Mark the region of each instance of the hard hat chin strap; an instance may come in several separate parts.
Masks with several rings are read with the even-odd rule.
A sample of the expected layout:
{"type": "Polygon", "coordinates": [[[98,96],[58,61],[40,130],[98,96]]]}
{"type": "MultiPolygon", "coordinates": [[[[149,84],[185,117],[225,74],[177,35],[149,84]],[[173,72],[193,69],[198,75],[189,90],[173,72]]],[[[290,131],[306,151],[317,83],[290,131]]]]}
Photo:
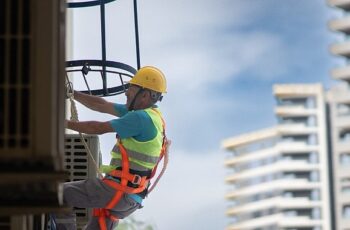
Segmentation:
{"type": "Polygon", "coordinates": [[[134,105],[138,96],[145,90],[142,88],[141,87],[135,95],[130,104],[128,108],[128,111],[130,111],[134,110],[134,105]]]}

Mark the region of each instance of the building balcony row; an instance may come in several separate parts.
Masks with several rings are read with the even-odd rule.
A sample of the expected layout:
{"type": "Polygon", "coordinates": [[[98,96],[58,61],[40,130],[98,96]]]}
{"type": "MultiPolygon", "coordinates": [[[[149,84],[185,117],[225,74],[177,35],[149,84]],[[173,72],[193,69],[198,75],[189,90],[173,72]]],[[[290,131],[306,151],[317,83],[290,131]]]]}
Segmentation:
{"type": "Polygon", "coordinates": [[[328,98],[331,103],[344,104],[350,104],[350,88],[337,86],[337,87],[332,88],[328,95],[328,98]]]}
{"type": "Polygon", "coordinates": [[[341,32],[348,34],[350,33],[350,17],[348,16],[346,17],[330,20],[328,25],[331,30],[341,32]]]}
{"type": "Polygon", "coordinates": [[[308,145],[304,142],[279,142],[281,143],[277,143],[274,147],[266,149],[259,150],[242,155],[232,157],[224,161],[225,166],[230,167],[232,167],[238,164],[244,164],[253,161],[257,161],[268,158],[280,156],[284,154],[284,153],[295,154],[295,155],[307,153],[316,152],[320,149],[318,145],[308,145]]]}
{"type": "Polygon", "coordinates": [[[225,181],[228,183],[233,183],[237,181],[246,180],[257,177],[270,174],[275,174],[279,172],[294,171],[292,172],[304,171],[308,171],[319,170],[320,166],[317,164],[311,164],[304,161],[290,160],[286,160],[278,162],[277,162],[271,165],[267,165],[248,170],[241,172],[234,173],[234,175],[228,176],[225,181]]]}
{"type": "Polygon", "coordinates": [[[345,204],[349,204],[350,202],[350,196],[346,195],[339,195],[338,198],[337,203],[345,204]]]}
{"type": "MultiPolygon", "coordinates": [[[[227,230],[239,230],[246,229],[244,230],[256,229],[260,229],[264,227],[272,226],[276,226],[278,229],[293,228],[297,229],[298,228],[309,228],[321,226],[323,224],[321,220],[310,219],[310,218],[303,216],[297,216],[295,217],[287,216],[281,213],[272,215],[268,216],[265,216],[260,218],[256,218],[234,224],[229,225],[226,229],[227,230]]],[[[329,229],[326,226],[325,229],[329,229]]]]}
{"type": "Polygon", "coordinates": [[[307,116],[316,115],[317,113],[317,109],[314,109],[306,108],[303,106],[279,106],[275,107],[274,111],[276,115],[277,116],[281,117],[286,116],[307,116]]]}
{"type": "Polygon", "coordinates": [[[350,219],[348,219],[342,218],[341,221],[338,222],[338,228],[341,229],[346,229],[346,230],[350,228],[348,228],[350,225],[350,219]]]}
{"type": "Polygon", "coordinates": [[[301,97],[305,97],[321,95],[323,94],[323,87],[321,84],[317,83],[315,84],[277,84],[273,86],[273,93],[276,98],[287,98],[292,97],[290,98],[301,97]]]}
{"type": "Polygon", "coordinates": [[[350,10],[350,0],[328,0],[328,4],[332,6],[340,8],[346,10],[350,10]]]}
{"type": "Polygon", "coordinates": [[[344,41],[344,42],[333,44],[330,47],[330,52],[335,55],[342,56],[348,58],[350,58],[350,41],[344,41]]]}
{"type": "Polygon", "coordinates": [[[279,197],[275,197],[273,198],[267,199],[238,206],[228,209],[226,213],[228,216],[233,215],[243,214],[247,214],[262,210],[266,210],[274,208],[277,208],[278,210],[285,209],[293,209],[312,208],[321,207],[322,203],[319,201],[313,201],[307,198],[299,198],[279,197]]]}
{"type": "Polygon", "coordinates": [[[344,116],[339,116],[335,119],[334,120],[334,125],[339,131],[346,130],[350,130],[350,112],[348,115],[344,116]]]}
{"type": "MultiPolygon", "coordinates": [[[[271,148],[278,145],[281,145],[276,138],[285,135],[306,135],[316,133],[318,132],[318,126],[308,126],[304,124],[297,123],[295,124],[283,124],[270,128],[250,133],[245,134],[224,140],[222,143],[222,147],[228,150],[233,150],[233,151],[237,148],[261,141],[267,140],[275,138],[274,144],[269,146],[271,148]]],[[[293,142],[293,145],[298,146],[297,148],[308,146],[302,143],[304,142],[297,143],[299,142],[293,142]]],[[[266,147],[262,146],[262,147],[255,150],[258,151],[266,147]]]]}
{"type": "Polygon", "coordinates": [[[346,153],[350,151],[350,141],[339,141],[333,146],[334,152],[334,154],[346,153]]]}
{"type": "Polygon", "coordinates": [[[349,82],[350,82],[350,65],[346,65],[348,66],[343,66],[335,68],[332,70],[331,70],[330,74],[333,79],[349,82]]]}
{"type": "Polygon", "coordinates": [[[306,179],[295,179],[285,178],[283,179],[275,180],[267,182],[260,184],[253,185],[248,187],[240,188],[234,190],[228,193],[225,197],[225,198],[229,200],[232,199],[236,199],[245,197],[252,196],[259,193],[267,193],[272,191],[281,190],[310,190],[320,188],[321,184],[320,182],[311,182],[306,179]]]}

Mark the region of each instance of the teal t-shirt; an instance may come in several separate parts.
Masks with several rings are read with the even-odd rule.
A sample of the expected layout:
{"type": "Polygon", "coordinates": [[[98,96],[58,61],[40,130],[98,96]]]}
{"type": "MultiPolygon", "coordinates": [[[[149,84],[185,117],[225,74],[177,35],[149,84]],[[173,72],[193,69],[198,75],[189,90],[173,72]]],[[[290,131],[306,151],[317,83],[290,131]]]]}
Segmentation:
{"type": "Polygon", "coordinates": [[[151,140],[156,136],[157,132],[156,128],[150,116],[143,110],[128,111],[125,104],[114,104],[115,109],[120,116],[118,119],[114,119],[110,121],[110,123],[115,132],[121,137],[119,138],[125,138],[132,137],[139,141],[145,142],[151,140]]]}

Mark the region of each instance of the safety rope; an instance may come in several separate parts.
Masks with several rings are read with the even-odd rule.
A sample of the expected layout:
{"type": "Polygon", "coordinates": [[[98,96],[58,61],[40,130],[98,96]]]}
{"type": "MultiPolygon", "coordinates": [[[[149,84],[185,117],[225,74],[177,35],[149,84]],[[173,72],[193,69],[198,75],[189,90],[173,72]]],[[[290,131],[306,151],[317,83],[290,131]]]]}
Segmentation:
{"type": "MultiPolygon", "coordinates": [[[[66,74],[67,85],[66,92],[67,96],[70,101],[71,107],[70,106],[71,115],[70,120],[73,121],[79,121],[78,116],[78,114],[76,106],[74,99],[74,93],[73,86],[72,82],[70,82],[67,75],[66,74]]],[[[99,177],[99,178],[103,179],[103,175],[93,156],[89,147],[82,133],[80,132],[79,131],[79,135],[84,146],[88,153],[88,155],[93,163],[94,166],[99,177]]]]}
{"type": "Polygon", "coordinates": [[[169,161],[169,149],[171,142],[171,141],[166,138],[165,137],[165,142],[164,159],[163,166],[161,171],[158,176],[154,182],[148,190],[147,196],[148,195],[153,191],[153,190],[158,183],[161,178],[165,172],[166,169],[169,161]]]}

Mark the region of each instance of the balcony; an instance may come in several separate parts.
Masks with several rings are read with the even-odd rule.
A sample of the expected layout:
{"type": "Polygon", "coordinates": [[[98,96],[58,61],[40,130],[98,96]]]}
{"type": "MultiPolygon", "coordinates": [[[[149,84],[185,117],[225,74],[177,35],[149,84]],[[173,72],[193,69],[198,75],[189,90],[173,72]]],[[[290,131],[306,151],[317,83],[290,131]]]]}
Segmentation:
{"type": "Polygon", "coordinates": [[[348,228],[350,225],[350,219],[348,219],[342,218],[340,222],[339,220],[339,229],[348,229],[348,228]]]}
{"type": "Polygon", "coordinates": [[[267,210],[271,208],[286,209],[312,208],[317,207],[321,207],[321,202],[319,201],[311,201],[310,199],[306,198],[291,198],[277,197],[273,197],[275,198],[265,199],[260,201],[252,202],[234,207],[229,209],[228,210],[226,214],[229,215],[235,215],[245,213],[250,213],[261,210],[267,210]]]}
{"type": "Polygon", "coordinates": [[[317,146],[310,145],[306,145],[305,142],[281,142],[277,144],[276,147],[281,153],[288,152],[307,152],[318,151],[319,147],[317,146]]]}
{"type": "Polygon", "coordinates": [[[258,201],[252,202],[245,204],[239,205],[235,207],[228,209],[226,213],[228,215],[235,215],[245,213],[249,213],[261,210],[266,210],[277,206],[281,201],[281,197],[275,197],[271,198],[258,201]]]}
{"type": "Polygon", "coordinates": [[[348,104],[350,104],[350,90],[342,89],[337,90],[336,92],[332,93],[332,101],[339,103],[348,104]]]}
{"type": "MultiPolygon", "coordinates": [[[[294,141],[292,142],[278,142],[274,147],[266,149],[258,150],[245,155],[231,157],[225,160],[224,165],[229,168],[239,164],[243,164],[251,161],[255,161],[263,159],[270,157],[274,157],[279,155],[282,153],[301,153],[317,151],[319,150],[319,146],[315,145],[307,145],[306,142],[300,141],[294,141]]],[[[302,125],[301,127],[305,127],[304,130],[299,130],[299,125],[290,125],[295,127],[289,130],[289,125],[283,126],[286,130],[281,134],[304,134],[315,133],[318,129],[314,127],[306,127],[302,125]]]]}
{"type": "Polygon", "coordinates": [[[225,166],[230,167],[231,167],[237,164],[241,164],[252,161],[255,161],[269,157],[273,157],[279,155],[279,153],[275,147],[267,149],[265,149],[252,152],[246,155],[238,156],[234,157],[224,161],[225,166]]]}
{"type": "Polygon", "coordinates": [[[274,96],[281,99],[284,98],[295,98],[296,100],[296,96],[300,98],[306,98],[310,96],[317,96],[322,94],[323,88],[321,84],[317,83],[315,84],[275,84],[273,87],[273,92],[274,96]]]}
{"type": "Polygon", "coordinates": [[[314,165],[304,162],[306,161],[286,160],[285,161],[281,161],[271,165],[267,165],[256,168],[240,173],[236,173],[233,175],[229,176],[224,180],[228,183],[233,183],[239,180],[245,180],[265,175],[277,173],[279,172],[290,171],[296,172],[301,171],[310,171],[319,169],[318,165],[314,165]]]}
{"type": "Polygon", "coordinates": [[[276,224],[284,217],[283,214],[278,213],[280,214],[268,215],[270,216],[265,216],[258,218],[251,219],[232,224],[225,229],[227,230],[236,230],[251,229],[255,229],[265,227],[276,224]]]}
{"type": "Polygon", "coordinates": [[[225,229],[227,230],[231,230],[254,229],[261,229],[261,228],[273,225],[278,225],[279,229],[292,228],[311,228],[319,226],[323,226],[323,224],[322,220],[313,220],[305,216],[298,216],[292,217],[286,216],[280,213],[272,215],[266,216],[265,216],[258,218],[251,219],[234,224],[232,224],[225,229]]]}
{"type": "Polygon", "coordinates": [[[278,179],[280,180],[270,181],[262,184],[252,185],[252,186],[239,189],[236,189],[226,194],[225,198],[228,199],[232,199],[249,196],[259,193],[262,193],[277,190],[285,190],[289,189],[298,190],[305,190],[310,189],[320,188],[321,185],[320,182],[309,182],[308,180],[304,179],[278,179]]]}
{"type": "Polygon", "coordinates": [[[338,202],[342,204],[349,204],[350,202],[350,197],[346,195],[340,195],[338,199],[340,200],[338,202]]]}
{"type": "Polygon", "coordinates": [[[316,127],[309,127],[303,124],[285,124],[281,125],[278,125],[278,130],[282,135],[305,134],[309,134],[318,132],[316,127]]]}
{"type": "Polygon", "coordinates": [[[339,116],[335,119],[334,123],[337,128],[339,128],[339,130],[348,129],[346,130],[350,129],[350,114],[347,116],[339,116]]]}
{"type": "Polygon", "coordinates": [[[342,66],[344,67],[339,67],[332,70],[331,73],[332,78],[336,79],[337,80],[341,80],[349,82],[350,80],[350,66],[342,66]]]}
{"type": "Polygon", "coordinates": [[[254,132],[248,133],[230,138],[226,139],[222,142],[222,147],[227,149],[229,150],[234,149],[241,146],[246,145],[260,141],[268,139],[273,139],[277,135],[275,127],[271,127],[273,128],[269,128],[260,130],[254,132]]]}
{"type": "MultiPolygon", "coordinates": [[[[318,220],[310,219],[310,218],[306,216],[302,216],[290,217],[289,216],[287,217],[281,218],[278,225],[281,229],[286,229],[286,228],[290,229],[291,228],[296,229],[307,228],[311,228],[319,226],[324,226],[324,222],[323,224],[322,220],[318,220]]],[[[325,227],[324,229],[329,229],[325,227]]]]}
{"type": "Polygon", "coordinates": [[[348,41],[341,43],[337,43],[330,46],[330,52],[335,55],[344,56],[342,57],[350,58],[350,42],[348,41]]]}
{"type": "MultiPolygon", "coordinates": [[[[338,178],[340,178],[340,180],[344,180],[345,179],[350,177],[349,173],[349,169],[348,166],[340,166],[342,167],[338,167],[337,170],[338,178]]],[[[343,184],[348,183],[347,181],[343,182],[341,181],[341,185],[345,185],[343,184]]]]}
{"type": "Polygon", "coordinates": [[[350,0],[328,0],[328,4],[333,6],[336,7],[346,10],[350,10],[350,0]]]}
{"type": "Polygon", "coordinates": [[[336,31],[342,32],[348,34],[350,34],[350,17],[343,17],[345,18],[334,19],[330,21],[328,25],[331,30],[336,31]]]}
{"type": "Polygon", "coordinates": [[[310,109],[306,108],[303,106],[277,106],[275,109],[275,114],[278,116],[305,116],[314,115],[318,112],[317,111],[316,109],[310,109]]]}
{"type": "Polygon", "coordinates": [[[350,148],[350,142],[348,141],[339,141],[336,145],[336,151],[339,152],[348,152],[350,148]]]}

